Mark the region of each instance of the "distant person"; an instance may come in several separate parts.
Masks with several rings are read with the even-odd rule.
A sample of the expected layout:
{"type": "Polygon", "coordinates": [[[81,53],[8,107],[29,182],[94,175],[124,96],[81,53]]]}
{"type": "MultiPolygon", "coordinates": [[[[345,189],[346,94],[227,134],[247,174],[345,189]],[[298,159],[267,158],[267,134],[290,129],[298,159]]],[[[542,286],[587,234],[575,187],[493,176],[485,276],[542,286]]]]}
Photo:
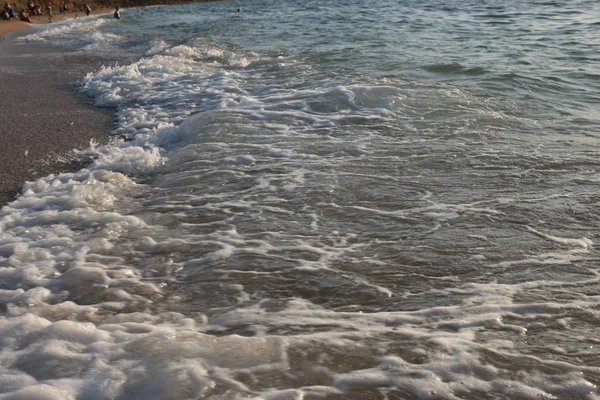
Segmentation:
{"type": "Polygon", "coordinates": [[[47,10],[48,18],[49,22],[52,22],[53,14],[52,8],[50,4],[48,4],[46,8],[47,10]]]}
{"type": "Polygon", "coordinates": [[[91,12],[91,7],[87,4],[86,3],[84,7],[85,9],[86,16],[89,16],[91,12]]]}
{"type": "Polygon", "coordinates": [[[31,23],[33,23],[32,22],[27,11],[24,9],[19,13],[19,17],[20,21],[31,23]]]}
{"type": "Polygon", "coordinates": [[[121,19],[120,14],[119,8],[117,5],[116,8],[114,12],[114,18],[117,19],[121,19]]]}
{"type": "Polygon", "coordinates": [[[5,10],[7,14],[9,19],[11,19],[15,18],[14,10],[13,9],[7,1],[4,6],[4,12],[5,10]]]}

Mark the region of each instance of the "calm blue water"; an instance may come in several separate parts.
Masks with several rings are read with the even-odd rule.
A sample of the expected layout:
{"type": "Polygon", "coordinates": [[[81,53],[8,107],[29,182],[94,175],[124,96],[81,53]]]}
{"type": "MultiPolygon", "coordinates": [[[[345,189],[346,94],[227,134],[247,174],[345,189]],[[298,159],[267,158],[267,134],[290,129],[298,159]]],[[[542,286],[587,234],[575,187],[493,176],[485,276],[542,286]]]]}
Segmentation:
{"type": "Polygon", "coordinates": [[[600,399],[600,313],[598,230],[600,115],[599,2],[385,1],[222,2],[123,10],[120,22],[107,15],[38,27],[16,43],[68,46],[73,52],[106,58],[105,67],[81,78],[76,87],[94,98],[96,106],[115,109],[114,142],[89,148],[96,161],[80,172],[48,177],[26,185],[23,196],[0,211],[0,399],[600,399]]]}

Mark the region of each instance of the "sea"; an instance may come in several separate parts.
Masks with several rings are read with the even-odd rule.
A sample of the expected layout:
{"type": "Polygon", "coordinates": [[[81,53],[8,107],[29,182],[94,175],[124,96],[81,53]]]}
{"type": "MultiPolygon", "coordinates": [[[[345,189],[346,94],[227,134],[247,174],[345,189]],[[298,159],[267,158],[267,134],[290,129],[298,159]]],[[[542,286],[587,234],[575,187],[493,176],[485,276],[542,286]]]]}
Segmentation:
{"type": "Polygon", "coordinates": [[[81,154],[92,159],[79,171],[50,176],[25,184],[21,196],[0,210],[0,399],[5,400],[222,400],[577,399],[600,399],[600,168],[600,2],[593,0],[237,0],[123,9],[119,21],[111,13],[35,26],[13,42],[23,45],[58,46],[66,52],[103,58],[103,64],[73,84],[97,106],[114,110],[115,121],[108,144],[91,143],[81,154]]]}

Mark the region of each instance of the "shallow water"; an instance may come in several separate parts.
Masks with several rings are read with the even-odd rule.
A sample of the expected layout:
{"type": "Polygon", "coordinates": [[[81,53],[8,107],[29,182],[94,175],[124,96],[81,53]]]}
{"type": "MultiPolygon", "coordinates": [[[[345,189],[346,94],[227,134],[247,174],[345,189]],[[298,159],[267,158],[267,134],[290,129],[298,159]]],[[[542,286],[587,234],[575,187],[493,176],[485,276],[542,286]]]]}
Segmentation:
{"type": "Polygon", "coordinates": [[[93,150],[97,160],[85,170],[28,183],[22,197],[2,209],[0,223],[0,303],[5,311],[0,323],[0,398],[171,399],[414,399],[597,399],[600,380],[599,255],[595,249],[598,221],[598,58],[600,7],[596,2],[348,2],[276,2],[260,0],[249,3],[228,2],[123,10],[121,22],[104,16],[55,24],[26,36],[21,42],[56,43],[119,61],[81,79],[80,89],[94,98],[98,107],[115,107],[118,126],[113,133],[127,139],[93,150]]]}

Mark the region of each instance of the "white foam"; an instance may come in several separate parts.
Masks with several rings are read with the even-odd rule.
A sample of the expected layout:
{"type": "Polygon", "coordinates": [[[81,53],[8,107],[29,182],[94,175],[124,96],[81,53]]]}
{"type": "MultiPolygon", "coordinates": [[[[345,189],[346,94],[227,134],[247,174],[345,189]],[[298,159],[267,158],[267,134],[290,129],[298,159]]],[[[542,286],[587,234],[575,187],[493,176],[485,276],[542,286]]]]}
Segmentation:
{"type": "Polygon", "coordinates": [[[100,50],[107,50],[122,38],[118,35],[101,31],[102,27],[110,21],[99,16],[93,16],[74,19],[68,19],[54,22],[50,25],[33,25],[37,32],[19,38],[19,40],[34,42],[41,42],[60,41],[63,43],[72,44],[81,46],[88,51],[93,51],[97,53],[100,50]]]}
{"type": "Polygon", "coordinates": [[[594,243],[589,239],[584,237],[579,239],[569,238],[560,237],[543,233],[527,225],[527,229],[535,234],[552,241],[563,244],[580,246],[585,249],[586,249],[594,243]]]}

